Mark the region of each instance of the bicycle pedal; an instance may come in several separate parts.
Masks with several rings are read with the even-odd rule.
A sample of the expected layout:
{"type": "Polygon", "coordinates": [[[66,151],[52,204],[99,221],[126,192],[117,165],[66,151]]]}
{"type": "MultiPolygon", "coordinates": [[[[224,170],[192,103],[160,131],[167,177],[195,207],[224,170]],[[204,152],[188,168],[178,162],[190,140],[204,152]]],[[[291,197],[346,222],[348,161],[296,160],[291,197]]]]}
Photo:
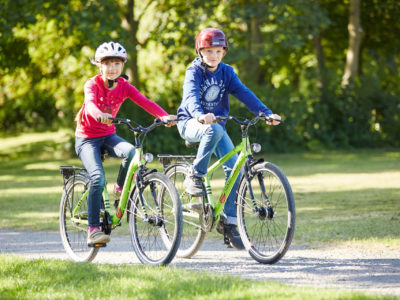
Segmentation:
{"type": "Polygon", "coordinates": [[[216,231],[220,234],[224,235],[224,227],[223,223],[219,222],[216,227],[216,231]]]}
{"type": "Polygon", "coordinates": [[[226,219],[224,215],[220,215],[220,219],[216,227],[217,232],[223,235],[224,235],[225,229],[224,231],[224,226],[226,219]]]}
{"type": "Polygon", "coordinates": [[[88,243],[88,247],[97,248],[106,247],[107,244],[105,243],[88,243]]]}

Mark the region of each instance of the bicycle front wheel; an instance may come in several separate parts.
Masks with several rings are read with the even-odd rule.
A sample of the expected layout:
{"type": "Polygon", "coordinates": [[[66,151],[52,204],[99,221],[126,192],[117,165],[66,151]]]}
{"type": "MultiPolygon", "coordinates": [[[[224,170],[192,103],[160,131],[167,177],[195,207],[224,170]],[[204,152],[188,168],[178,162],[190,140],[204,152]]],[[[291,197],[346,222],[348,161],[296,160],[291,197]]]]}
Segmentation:
{"type": "Polygon", "coordinates": [[[165,265],[170,263],[174,257],[179,247],[182,231],[182,212],[178,194],[172,182],[163,174],[155,172],[145,176],[140,189],[137,186],[129,199],[128,208],[128,217],[132,242],[136,255],[143,264],[158,265],[165,265]]]}
{"type": "Polygon", "coordinates": [[[202,197],[194,197],[188,194],[185,190],[184,181],[186,177],[188,168],[187,164],[177,164],[171,166],[166,170],[166,174],[174,184],[178,192],[182,206],[183,222],[183,229],[181,243],[178,251],[176,255],[177,257],[186,258],[190,258],[197,253],[204,240],[206,232],[202,229],[201,222],[202,205],[203,201],[202,197]]]}
{"type": "Polygon", "coordinates": [[[248,252],[256,261],[266,264],[273,264],[280,260],[286,253],[291,243],[294,234],[295,222],[295,206],[293,194],[289,183],[283,172],[276,165],[266,162],[264,163],[259,163],[252,167],[249,175],[251,189],[245,178],[243,178],[239,187],[237,206],[238,225],[240,234],[243,242],[248,252]],[[252,200],[250,189],[254,196],[252,200]]]}
{"type": "Polygon", "coordinates": [[[81,173],[70,177],[67,182],[61,199],[59,215],[60,233],[64,248],[68,255],[76,262],[89,262],[94,259],[98,252],[99,248],[87,247],[88,218],[87,197],[83,197],[83,196],[89,187],[89,180],[88,176],[81,173]]]}

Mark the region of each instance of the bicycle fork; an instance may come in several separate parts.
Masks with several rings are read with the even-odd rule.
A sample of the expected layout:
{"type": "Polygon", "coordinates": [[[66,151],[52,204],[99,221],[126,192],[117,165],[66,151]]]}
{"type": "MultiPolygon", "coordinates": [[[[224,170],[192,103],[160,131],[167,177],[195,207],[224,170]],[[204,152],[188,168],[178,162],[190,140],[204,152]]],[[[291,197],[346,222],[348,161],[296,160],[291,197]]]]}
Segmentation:
{"type": "Polygon", "coordinates": [[[249,175],[251,171],[251,167],[250,166],[249,161],[246,161],[245,168],[245,176],[247,183],[248,188],[250,197],[253,207],[253,211],[259,218],[263,220],[267,218],[268,219],[272,219],[274,214],[274,212],[266,191],[264,183],[264,177],[263,173],[258,173],[257,176],[258,182],[261,190],[261,194],[263,198],[267,204],[266,207],[260,207],[257,205],[250,179],[249,175]]]}
{"type": "Polygon", "coordinates": [[[155,206],[157,207],[157,215],[154,215],[149,217],[149,215],[146,209],[145,201],[143,197],[143,191],[145,186],[143,183],[143,179],[142,174],[139,173],[136,179],[136,185],[138,188],[139,198],[142,208],[144,216],[144,222],[146,222],[150,224],[151,225],[161,227],[164,223],[163,219],[158,216],[159,214],[160,216],[160,210],[159,205],[157,201],[157,194],[155,184],[154,182],[151,182],[150,185],[151,192],[155,206]]]}

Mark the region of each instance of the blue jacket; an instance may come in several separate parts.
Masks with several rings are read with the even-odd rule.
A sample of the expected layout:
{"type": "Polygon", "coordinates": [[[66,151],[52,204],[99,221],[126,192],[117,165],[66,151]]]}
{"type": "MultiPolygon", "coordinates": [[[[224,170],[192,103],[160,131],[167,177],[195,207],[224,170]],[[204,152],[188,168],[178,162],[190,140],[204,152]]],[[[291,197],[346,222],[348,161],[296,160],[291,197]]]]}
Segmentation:
{"type": "Polygon", "coordinates": [[[239,79],[232,67],[221,62],[218,67],[215,73],[208,71],[202,63],[199,57],[193,61],[191,65],[187,68],[183,88],[183,99],[177,113],[178,119],[186,121],[192,118],[197,118],[206,113],[212,113],[217,116],[227,116],[230,110],[229,103],[229,94],[231,94],[245,104],[248,109],[257,116],[261,111],[266,115],[272,114],[272,111],[265,106],[239,79]]]}

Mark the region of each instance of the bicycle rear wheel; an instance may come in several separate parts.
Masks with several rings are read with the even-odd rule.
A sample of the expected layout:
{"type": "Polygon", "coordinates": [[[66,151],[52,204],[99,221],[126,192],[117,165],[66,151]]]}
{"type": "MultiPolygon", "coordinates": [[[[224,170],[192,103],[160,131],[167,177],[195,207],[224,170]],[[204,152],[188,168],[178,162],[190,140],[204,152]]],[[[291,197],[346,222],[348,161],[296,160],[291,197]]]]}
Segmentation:
{"type": "Polygon", "coordinates": [[[170,263],[174,257],[179,247],[182,231],[182,213],[178,193],[170,180],[163,174],[155,172],[149,174],[144,177],[141,195],[137,186],[129,199],[128,208],[128,217],[132,242],[136,255],[143,264],[158,265],[165,265],[170,263]],[[141,196],[143,201],[142,206],[141,196]]]}
{"type": "Polygon", "coordinates": [[[60,233],[63,246],[67,253],[74,261],[81,262],[89,262],[94,259],[98,252],[99,248],[90,248],[87,244],[88,218],[87,197],[83,198],[82,197],[89,187],[89,178],[85,174],[80,173],[69,178],[67,182],[61,199],[59,215],[60,233]],[[72,212],[77,208],[76,213],[72,212]]]}
{"type": "Polygon", "coordinates": [[[271,163],[258,163],[251,168],[250,175],[251,186],[254,196],[254,200],[251,199],[248,182],[243,178],[239,187],[237,206],[238,225],[240,234],[243,242],[248,252],[256,261],[266,264],[273,264],[280,260],[286,253],[291,243],[294,234],[295,222],[295,206],[293,194],[289,183],[285,175],[278,167],[271,163]]]}
{"type": "Polygon", "coordinates": [[[193,197],[185,191],[184,181],[187,175],[187,164],[174,164],[166,170],[166,174],[174,184],[178,192],[182,206],[183,222],[183,229],[181,241],[179,249],[176,255],[177,257],[186,258],[190,258],[197,253],[203,243],[206,233],[202,228],[201,223],[201,218],[199,212],[201,212],[202,206],[202,197],[193,197]]]}

